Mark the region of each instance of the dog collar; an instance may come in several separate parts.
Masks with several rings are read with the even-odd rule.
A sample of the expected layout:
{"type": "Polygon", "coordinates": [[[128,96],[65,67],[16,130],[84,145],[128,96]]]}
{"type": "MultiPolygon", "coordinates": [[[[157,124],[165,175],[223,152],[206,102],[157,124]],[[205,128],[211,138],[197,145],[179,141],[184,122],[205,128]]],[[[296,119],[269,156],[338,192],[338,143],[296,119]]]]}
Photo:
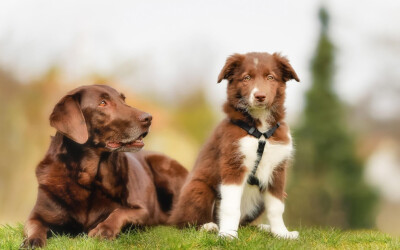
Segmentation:
{"type": "Polygon", "coordinates": [[[231,120],[232,123],[238,126],[244,130],[250,135],[256,137],[258,140],[257,157],[253,168],[246,182],[250,185],[255,185],[259,187],[260,191],[264,191],[265,187],[255,175],[260,162],[262,158],[267,138],[268,140],[275,132],[278,128],[279,128],[280,124],[279,122],[265,133],[261,133],[256,127],[250,126],[245,122],[241,120],[231,120]],[[264,136],[266,140],[261,139],[262,136],[264,136]]]}

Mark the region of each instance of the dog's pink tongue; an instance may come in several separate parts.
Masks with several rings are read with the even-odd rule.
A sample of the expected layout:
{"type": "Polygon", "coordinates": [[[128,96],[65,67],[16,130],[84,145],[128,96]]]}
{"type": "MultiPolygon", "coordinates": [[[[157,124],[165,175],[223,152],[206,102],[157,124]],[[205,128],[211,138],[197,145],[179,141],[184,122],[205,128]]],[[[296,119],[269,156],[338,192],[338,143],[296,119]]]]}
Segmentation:
{"type": "Polygon", "coordinates": [[[115,142],[108,142],[107,145],[108,147],[113,148],[117,148],[121,147],[121,143],[115,142]]]}

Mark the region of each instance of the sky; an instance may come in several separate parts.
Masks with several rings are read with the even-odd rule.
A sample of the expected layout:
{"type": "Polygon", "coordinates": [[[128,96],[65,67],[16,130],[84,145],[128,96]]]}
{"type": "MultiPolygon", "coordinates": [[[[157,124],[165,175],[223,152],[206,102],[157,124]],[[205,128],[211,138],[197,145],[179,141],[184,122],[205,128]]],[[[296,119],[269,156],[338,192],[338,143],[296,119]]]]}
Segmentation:
{"type": "MultiPolygon", "coordinates": [[[[152,94],[156,97],[171,101],[201,86],[205,88],[210,102],[220,105],[225,99],[226,83],[216,84],[218,74],[224,64],[226,57],[234,53],[243,53],[255,51],[280,52],[288,57],[302,82],[289,82],[287,92],[287,108],[290,119],[296,119],[304,104],[304,93],[311,84],[309,65],[318,38],[319,26],[317,15],[319,6],[326,5],[331,15],[331,37],[337,48],[335,88],[342,99],[353,105],[362,98],[368,90],[388,79],[399,79],[400,53],[400,0],[371,1],[335,1],[301,0],[218,1],[164,0],[128,1],[26,0],[1,0],[0,5],[0,65],[16,74],[19,79],[24,80],[35,78],[46,72],[53,65],[61,66],[69,80],[74,81],[93,73],[115,76],[120,82],[136,91],[152,94]]],[[[391,107],[399,102],[393,98],[382,98],[377,105],[391,107]]]]}

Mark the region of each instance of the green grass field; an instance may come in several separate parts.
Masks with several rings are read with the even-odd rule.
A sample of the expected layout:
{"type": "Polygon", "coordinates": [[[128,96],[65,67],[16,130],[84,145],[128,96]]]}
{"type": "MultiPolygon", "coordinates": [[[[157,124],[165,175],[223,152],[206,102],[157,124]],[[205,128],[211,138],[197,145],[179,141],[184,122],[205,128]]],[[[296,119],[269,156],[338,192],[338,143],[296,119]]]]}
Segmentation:
{"type": "MultiPolygon", "coordinates": [[[[180,230],[170,227],[160,226],[158,227],[148,228],[141,230],[130,230],[120,235],[116,240],[112,241],[88,238],[86,234],[74,238],[63,235],[54,235],[47,241],[47,249],[160,249],[400,249],[400,238],[392,237],[388,235],[377,231],[369,230],[345,231],[334,229],[300,228],[300,239],[291,241],[275,239],[267,233],[258,231],[255,227],[244,227],[239,230],[239,239],[230,241],[228,240],[219,239],[215,233],[199,232],[192,228],[184,230],[180,230]]],[[[23,225],[16,226],[18,227],[4,226],[0,226],[0,249],[17,249],[22,241],[23,237],[23,225]]]]}

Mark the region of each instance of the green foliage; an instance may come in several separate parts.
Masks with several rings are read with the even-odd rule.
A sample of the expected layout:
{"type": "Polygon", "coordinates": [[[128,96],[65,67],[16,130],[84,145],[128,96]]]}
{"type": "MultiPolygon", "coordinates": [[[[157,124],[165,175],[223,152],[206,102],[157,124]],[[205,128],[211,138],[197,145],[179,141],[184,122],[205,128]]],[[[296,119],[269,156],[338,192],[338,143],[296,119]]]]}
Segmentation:
{"type": "Polygon", "coordinates": [[[325,225],[355,228],[373,226],[373,211],[375,200],[375,195],[363,181],[362,168],[362,162],[356,157],[354,141],[347,128],[345,118],[345,110],[339,99],[333,90],[334,62],[334,47],[328,36],[329,17],[326,9],[321,9],[320,13],[321,27],[321,32],[314,58],[311,63],[312,75],[312,86],[306,96],[306,105],[301,125],[295,132],[296,150],[297,148],[295,164],[292,170],[292,184],[289,188],[290,196],[288,202],[290,220],[298,219],[304,225],[325,225]]]}
{"type": "MultiPolygon", "coordinates": [[[[89,238],[83,234],[77,237],[73,238],[63,235],[54,235],[48,240],[47,249],[155,249],[266,249],[376,249],[400,249],[400,239],[391,237],[389,235],[376,231],[342,231],[335,229],[300,228],[300,240],[284,240],[273,238],[270,234],[258,231],[255,227],[245,227],[239,229],[239,239],[231,241],[218,238],[215,233],[200,232],[192,228],[181,230],[169,227],[159,226],[160,227],[145,228],[141,230],[135,229],[130,230],[122,234],[115,240],[111,241],[89,238]]],[[[17,249],[23,239],[22,224],[17,227],[0,226],[0,249],[17,249]]]]}

